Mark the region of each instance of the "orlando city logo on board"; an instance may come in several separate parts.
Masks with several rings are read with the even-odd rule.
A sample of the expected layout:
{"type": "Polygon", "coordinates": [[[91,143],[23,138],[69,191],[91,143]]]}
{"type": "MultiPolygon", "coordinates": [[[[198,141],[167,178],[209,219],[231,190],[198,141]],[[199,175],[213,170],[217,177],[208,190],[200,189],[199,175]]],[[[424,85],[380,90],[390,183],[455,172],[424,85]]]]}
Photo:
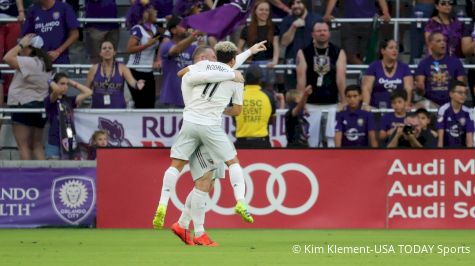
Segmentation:
{"type": "Polygon", "coordinates": [[[72,225],[77,225],[89,216],[95,205],[96,196],[94,180],[92,178],[85,176],[66,176],[55,179],[53,183],[51,193],[53,207],[58,216],[64,221],[72,225]]]}

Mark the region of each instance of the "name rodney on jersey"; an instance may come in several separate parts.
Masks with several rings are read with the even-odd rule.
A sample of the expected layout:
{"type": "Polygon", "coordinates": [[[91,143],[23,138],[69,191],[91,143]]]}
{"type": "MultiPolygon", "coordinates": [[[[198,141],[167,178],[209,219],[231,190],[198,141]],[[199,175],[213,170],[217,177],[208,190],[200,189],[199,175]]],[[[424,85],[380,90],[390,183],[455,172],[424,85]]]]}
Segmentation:
{"type": "Polygon", "coordinates": [[[214,65],[215,64],[211,65],[207,65],[206,70],[209,71],[214,70],[224,72],[229,72],[231,71],[227,68],[223,66],[219,65],[214,65]]]}

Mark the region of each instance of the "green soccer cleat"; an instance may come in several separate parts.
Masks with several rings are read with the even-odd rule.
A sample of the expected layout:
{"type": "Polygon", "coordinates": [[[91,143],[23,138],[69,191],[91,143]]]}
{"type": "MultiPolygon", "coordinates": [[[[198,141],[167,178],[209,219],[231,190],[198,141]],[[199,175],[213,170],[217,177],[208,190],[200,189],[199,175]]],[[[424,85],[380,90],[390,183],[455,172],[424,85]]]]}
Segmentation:
{"type": "Polygon", "coordinates": [[[157,208],[153,221],[153,228],[158,230],[163,228],[165,216],[166,214],[166,205],[160,204],[159,205],[157,208]]]}
{"type": "Polygon", "coordinates": [[[243,221],[249,223],[253,223],[254,221],[253,217],[252,217],[250,212],[248,211],[247,206],[246,204],[240,201],[238,201],[235,207],[235,213],[240,215],[242,217],[243,221]]]}

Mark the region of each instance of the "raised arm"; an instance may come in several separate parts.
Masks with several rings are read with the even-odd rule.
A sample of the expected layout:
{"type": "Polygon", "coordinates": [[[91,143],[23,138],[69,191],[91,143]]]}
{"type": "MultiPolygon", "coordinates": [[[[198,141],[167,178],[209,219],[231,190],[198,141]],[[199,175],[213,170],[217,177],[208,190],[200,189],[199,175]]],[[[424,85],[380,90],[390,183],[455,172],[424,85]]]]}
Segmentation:
{"type": "Polygon", "coordinates": [[[302,91],[304,90],[307,82],[306,78],[307,64],[304,56],[302,50],[297,51],[296,66],[297,84],[297,88],[295,89],[302,91]]]}
{"type": "Polygon", "coordinates": [[[253,45],[252,47],[245,51],[241,53],[236,56],[236,61],[233,67],[233,69],[236,69],[240,67],[250,56],[258,53],[267,49],[265,45],[265,43],[268,41],[263,41],[253,45]]]}
{"type": "Polygon", "coordinates": [[[82,102],[85,99],[91,96],[93,92],[92,91],[89,87],[87,87],[82,84],[71,79],[69,79],[68,82],[72,87],[76,88],[80,92],[78,96],[77,94],[76,101],[76,105],[79,106],[82,102]]]}

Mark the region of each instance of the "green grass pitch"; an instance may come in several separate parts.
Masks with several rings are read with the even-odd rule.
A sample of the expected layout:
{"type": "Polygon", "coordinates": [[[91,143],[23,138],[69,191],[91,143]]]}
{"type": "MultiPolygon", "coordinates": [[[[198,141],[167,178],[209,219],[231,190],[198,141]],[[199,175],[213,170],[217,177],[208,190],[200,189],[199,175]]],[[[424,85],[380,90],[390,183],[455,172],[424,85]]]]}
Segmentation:
{"type": "Polygon", "coordinates": [[[154,231],[150,230],[112,230],[90,229],[0,229],[0,265],[79,265],[83,266],[100,265],[217,265],[224,266],[239,265],[243,266],[260,265],[427,265],[442,265],[446,266],[461,265],[475,265],[475,230],[286,230],[256,229],[252,230],[234,229],[230,230],[218,229],[208,230],[212,239],[219,243],[219,247],[186,246],[169,230],[154,231]],[[349,254],[333,253],[333,249],[328,250],[328,245],[342,247],[361,247],[370,246],[370,254],[349,254]],[[435,245],[431,254],[414,254],[415,245],[435,245]],[[469,253],[440,254],[437,249],[438,246],[467,251],[469,253]],[[395,253],[377,254],[375,248],[384,245],[395,247],[395,253]],[[412,245],[413,253],[400,253],[399,245],[412,245]]]}

